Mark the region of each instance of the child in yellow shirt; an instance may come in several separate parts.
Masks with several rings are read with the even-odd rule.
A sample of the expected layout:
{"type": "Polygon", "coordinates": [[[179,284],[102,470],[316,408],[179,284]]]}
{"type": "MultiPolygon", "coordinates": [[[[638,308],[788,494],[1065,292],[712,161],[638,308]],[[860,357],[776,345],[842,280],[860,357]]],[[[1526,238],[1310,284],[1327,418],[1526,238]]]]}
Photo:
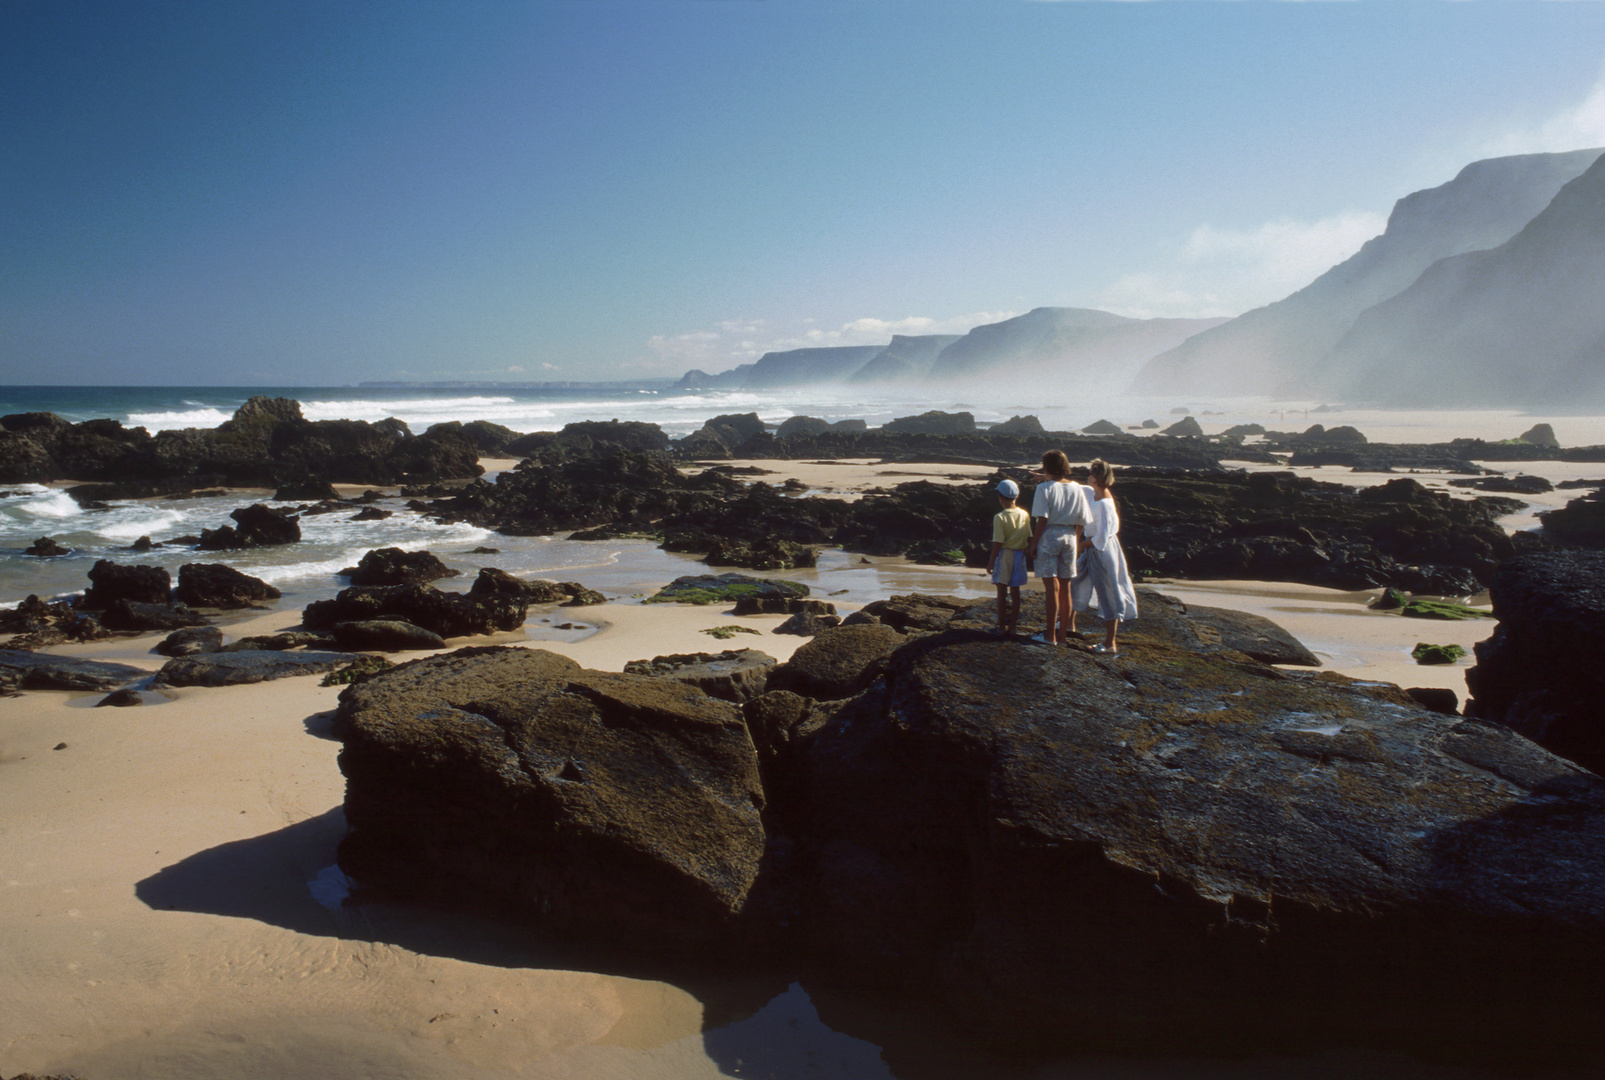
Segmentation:
{"type": "Polygon", "coordinates": [[[993,540],[987,570],[997,590],[998,623],[995,633],[1015,635],[1021,602],[1020,588],[1027,582],[1027,550],[1032,534],[1031,518],[1028,512],[1016,504],[1020,489],[1014,480],[1004,479],[995,487],[1001,509],[993,518],[993,540]]]}

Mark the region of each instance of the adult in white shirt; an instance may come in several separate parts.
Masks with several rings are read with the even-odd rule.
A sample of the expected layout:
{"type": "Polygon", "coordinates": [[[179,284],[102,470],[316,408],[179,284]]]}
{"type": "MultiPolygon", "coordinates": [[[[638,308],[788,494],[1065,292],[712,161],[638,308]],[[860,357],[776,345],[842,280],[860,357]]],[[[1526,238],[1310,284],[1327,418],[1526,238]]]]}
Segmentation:
{"type": "Polygon", "coordinates": [[[1075,577],[1077,540],[1083,529],[1095,522],[1082,486],[1071,480],[1068,459],[1062,451],[1052,449],[1042,456],[1043,479],[1035,489],[1031,513],[1035,530],[1029,549],[1038,575],[1045,587],[1046,627],[1032,641],[1051,644],[1066,644],[1073,619],[1069,583],[1075,577]]]}
{"type": "Polygon", "coordinates": [[[1111,656],[1118,655],[1117,630],[1120,621],[1135,619],[1138,614],[1135,592],[1119,538],[1119,515],[1110,489],[1114,481],[1114,468],[1099,458],[1089,465],[1088,477],[1091,486],[1086,487],[1095,522],[1085,535],[1086,541],[1071,590],[1072,610],[1071,625],[1074,630],[1074,611],[1092,611],[1095,595],[1097,613],[1105,625],[1105,641],[1093,651],[1111,656]]]}

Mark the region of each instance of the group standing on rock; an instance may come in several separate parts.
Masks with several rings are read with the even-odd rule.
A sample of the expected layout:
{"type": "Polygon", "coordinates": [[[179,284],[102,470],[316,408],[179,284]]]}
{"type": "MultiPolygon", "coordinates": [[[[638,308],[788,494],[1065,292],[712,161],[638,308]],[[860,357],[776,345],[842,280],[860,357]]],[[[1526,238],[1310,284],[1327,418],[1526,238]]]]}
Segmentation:
{"type": "Polygon", "coordinates": [[[1086,486],[1072,480],[1068,459],[1061,450],[1045,452],[1029,515],[1017,505],[1020,492],[1015,481],[1004,479],[996,488],[1001,510],[993,519],[993,543],[987,569],[997,589],[998,633],[1014,635],[1028,564],[1033,565],[1045,589],[1046,626],[1030,638],[1031,642],[1063,645],[1076,634],[1076,613],[1096,611],[1105,626],[1105,640],[1092,648],[1095,653],[1118,656],[1117,632],[1120,621],[1137,618],[1136,596],[1119,538],[1119,516],[1111,490],[1115,469],[1100,458],[1089,463],[1086,486]]]}

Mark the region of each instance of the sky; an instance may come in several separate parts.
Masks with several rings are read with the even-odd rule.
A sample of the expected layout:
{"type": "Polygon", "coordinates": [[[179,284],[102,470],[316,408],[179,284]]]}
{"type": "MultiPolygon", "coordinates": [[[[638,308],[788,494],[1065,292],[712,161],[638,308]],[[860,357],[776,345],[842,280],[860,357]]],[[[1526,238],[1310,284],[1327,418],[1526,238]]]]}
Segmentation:
{"type": "Polygon", "coordinates": [[[1292,293],[1382,231],[1393,202],[1485,157],[1605,145],[1605,3],[1037,2],[1033,0],[529,0],[525,2],[0,0],[0,385],[343,385],[379,380],[617,380],[722,371],[774,349],[887,342],[893,333],[958,333],[1045,305],[1096,308],[1142,318],[1233,315],[1292,293]]]}

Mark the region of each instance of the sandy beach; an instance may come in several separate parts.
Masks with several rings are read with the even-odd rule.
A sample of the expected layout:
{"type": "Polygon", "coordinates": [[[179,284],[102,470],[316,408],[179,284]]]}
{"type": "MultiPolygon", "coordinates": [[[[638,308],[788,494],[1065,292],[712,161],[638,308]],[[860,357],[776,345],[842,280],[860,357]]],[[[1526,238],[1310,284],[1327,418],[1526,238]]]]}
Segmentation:
{"type": "MultiPolygon", "coordinates": [[[[339,905],[345,889],[333,855],[343,831],[343,782],[328,727],[339,689],[304,676],[246,687],[185,689],[140,708],[91,708],[102,695],[35,691],[0,700],[0,1074],[74,1072],[90,1080],[143,1076],[168,1078],[892,1076],[877,1046],[823,1024],[805,993],[781,984],[741,988],[739,1008],[712,1004],[721,995],[636,973],[589,970],[517,928],[387,904],[339,905]]],[[[1186,582],[1159,586],[1189,603],[1252,611],[1279,622],[1320,656],[1326,668],[1356,677],[1463,690],[1467,660],[1446,667],[1420,667],[1408,655],[1418,640],[1471,646],[1491,632],[1493,622],[1425,622],[1367,610],[1373,594],[1254,582],[1186,582]]],[[[534,608],[525,630],[487,641],[548,648],[602,671],[660,654],[754,647],[783,660],[807,639],[771,632],[783,616],[735,617],[726,606],[645,605],[627,596],[594,608],[534,608]],[[704,629],[738,623],[759,631],[716,642],[704,629]]],[[[981,571],[910,566],[897,560],[858,561],[856,556],[785,576],[808,582],[824,597],[855,573],[852,595],[917,591],[992,595],[981,571]]],[[[986,469],[853,463],[747,462],[845,497],[915,478],[971,480],[986,469]]],[[[1035,1067],[1020,1076],[1197,1076],[1187,1063],[1082,1063],[1035,1067]]],[[[54,650],[158,669],[158,633],[54,650]]],[[[225,624],[229,638],[295,625],[300,610],[286,607],[225,624]]],[[[1210,1076],[1286,1075],[1243,1061],[1211,1067],[1210,1076]]],[[[1395,1062],[1370,1063],[1371,1075],[1440,1075],[1395,1062]]],[[[978,1075],[955,1058],[953,1068],[918,1075],[978,1075]]],[[[1297,1075],[1323,1075],[1317,1063],[1303,1062],[1297,1075]]]]}

